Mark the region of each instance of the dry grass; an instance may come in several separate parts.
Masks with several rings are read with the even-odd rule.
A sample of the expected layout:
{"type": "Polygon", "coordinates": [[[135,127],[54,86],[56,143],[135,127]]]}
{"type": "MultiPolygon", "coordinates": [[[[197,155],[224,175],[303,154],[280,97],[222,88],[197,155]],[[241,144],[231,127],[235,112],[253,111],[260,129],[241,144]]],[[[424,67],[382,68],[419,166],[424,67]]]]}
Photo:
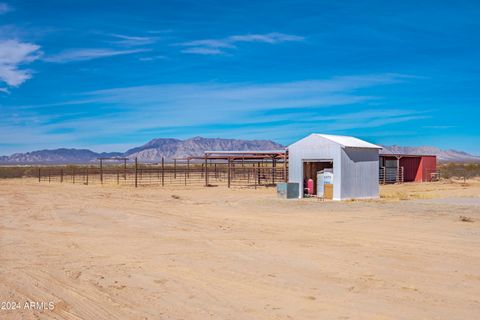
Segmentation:
{"type": "Polygon", "coordinates": [[[408,183],[392,185],[382,185],[380,188],[380,199],[388,201],[397,201],[406,200],[425,199],[440,198],[460,196],[477,196],[480,192],[480,179],[471,179],[468,184],[464,184],[462,179],[453,179],[443,180],[438,182],[424,183],[408,183]]]}

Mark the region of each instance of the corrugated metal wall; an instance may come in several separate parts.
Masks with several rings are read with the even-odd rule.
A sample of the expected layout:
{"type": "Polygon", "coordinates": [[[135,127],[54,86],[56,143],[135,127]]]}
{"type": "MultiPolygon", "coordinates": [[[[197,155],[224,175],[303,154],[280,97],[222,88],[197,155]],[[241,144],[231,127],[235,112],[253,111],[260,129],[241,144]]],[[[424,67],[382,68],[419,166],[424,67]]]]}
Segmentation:
{"type": "Polygon", "coordinates": [[[404,167],[404,182],[409,182],[418,181],[419,176],[417,175],[420,175],[420,182],[421,180],[421,171],[420,169],[421,157],[404,157],[400,159],[400,167],[404,167]]]}
{"type": "Polygon", "coordinates": [[[362,148],[344,148],[342,151],[341,164],[342,180],[341,199],[360,198],[375,198],[379,196],[379,158],[378,149],[362,148]]]}
{"type": "Polygon", "coordinates": [[[288,151],[289,163],[288,167],[289,171],[289,182],[300,183],[300,192],[299,197],[303,197],[303,162],[310,160],[318,160],[333,161],[334,185],[334,199],[340,199],[340,193],[341,181],[340,176],[341,167],[336,165],[340,163],[340,152],[341,146],[326,139],[313,135],[307,137],[296,142],[288,147],[288,151]]]}
{"type": "Polygon", "coordinates": [[[300,184],[301,190],[299,197],[303,196],[303,162],[311,160],[318,160],[333,161],[334,186],[333,195],[333,200],[338,200],[354,198],[375,198],[379,196],[378,170],[379,166],[379,157],[377,149],[363,148],[347,148],[343,149],[342,146],[327,139],[315,135],[311,135],[293,144],[288,147],[289,159],[289,182],[295,182],[300,184]]]}
{"type": "Polygon", "coordinates": [[[435,172],[436,172],[436,156],[422,156],[421,163],[421,181],[431,181],[432,176],[431,174],[435,172]]]}

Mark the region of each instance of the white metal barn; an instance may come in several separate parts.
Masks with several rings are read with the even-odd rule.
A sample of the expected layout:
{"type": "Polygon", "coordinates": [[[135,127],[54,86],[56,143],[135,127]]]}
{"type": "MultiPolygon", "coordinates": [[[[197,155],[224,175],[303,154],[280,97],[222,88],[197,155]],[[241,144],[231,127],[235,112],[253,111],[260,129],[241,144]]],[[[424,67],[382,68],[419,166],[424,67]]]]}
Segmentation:
{"type": "Polygon", "coordinates": [[[317,172],[328,168],[333,170],[333,200],[341,200],[359,198],[378,198],[379,194],[379,151],[381,147],[353,137],[321,134],[312,134],[294,143],[288,147],[289,167],[289,182],[300,183],[299,198],[303,197],[303,191],[305,182],[309,179],[314,180],[314,186],[317,187],[317,172]]]}

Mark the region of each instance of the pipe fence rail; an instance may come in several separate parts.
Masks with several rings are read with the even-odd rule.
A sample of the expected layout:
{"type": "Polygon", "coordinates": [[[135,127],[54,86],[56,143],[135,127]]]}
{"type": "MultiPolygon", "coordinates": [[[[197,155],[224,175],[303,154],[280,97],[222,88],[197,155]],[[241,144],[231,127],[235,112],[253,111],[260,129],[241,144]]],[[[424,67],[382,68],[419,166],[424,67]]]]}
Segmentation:
{"type": "Polygon", "coordinates": [[[123,166],[108,166],[104,164],[100,167],[85,166],[53,167],[38,168],[38,181],[44,183],[65,183],[91,185],[128,185],[137,187],[142,186],[220,186],[235,187],[239,186],[246,187],[273,186],[277,183],[287,181],[287,168],[281,164],[274,166],[268,163],[260,164],[232,164],[218,163],[181,165],[164,164],[160,165],[138,164],[123,166]]]}

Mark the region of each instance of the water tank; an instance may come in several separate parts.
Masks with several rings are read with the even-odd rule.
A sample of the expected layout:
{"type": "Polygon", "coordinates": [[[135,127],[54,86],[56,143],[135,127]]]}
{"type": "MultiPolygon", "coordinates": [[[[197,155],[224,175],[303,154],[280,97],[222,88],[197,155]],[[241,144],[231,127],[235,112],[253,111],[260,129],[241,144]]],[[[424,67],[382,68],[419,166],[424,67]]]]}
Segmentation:
{"type": "Polygon", "coordinates": [[[333,169],[329,168],[325,169],[317,172],[317,195],[318,197],[327,198],[331,198],[332,196],[331,194],[333,190],[333,169]]]}
{"type": "Polygon", "coordinates": [[[313,195],[314,193],[314,183],[313,179],[308,179],[307,184],[307,191],[308,195],[313,195]]]}

